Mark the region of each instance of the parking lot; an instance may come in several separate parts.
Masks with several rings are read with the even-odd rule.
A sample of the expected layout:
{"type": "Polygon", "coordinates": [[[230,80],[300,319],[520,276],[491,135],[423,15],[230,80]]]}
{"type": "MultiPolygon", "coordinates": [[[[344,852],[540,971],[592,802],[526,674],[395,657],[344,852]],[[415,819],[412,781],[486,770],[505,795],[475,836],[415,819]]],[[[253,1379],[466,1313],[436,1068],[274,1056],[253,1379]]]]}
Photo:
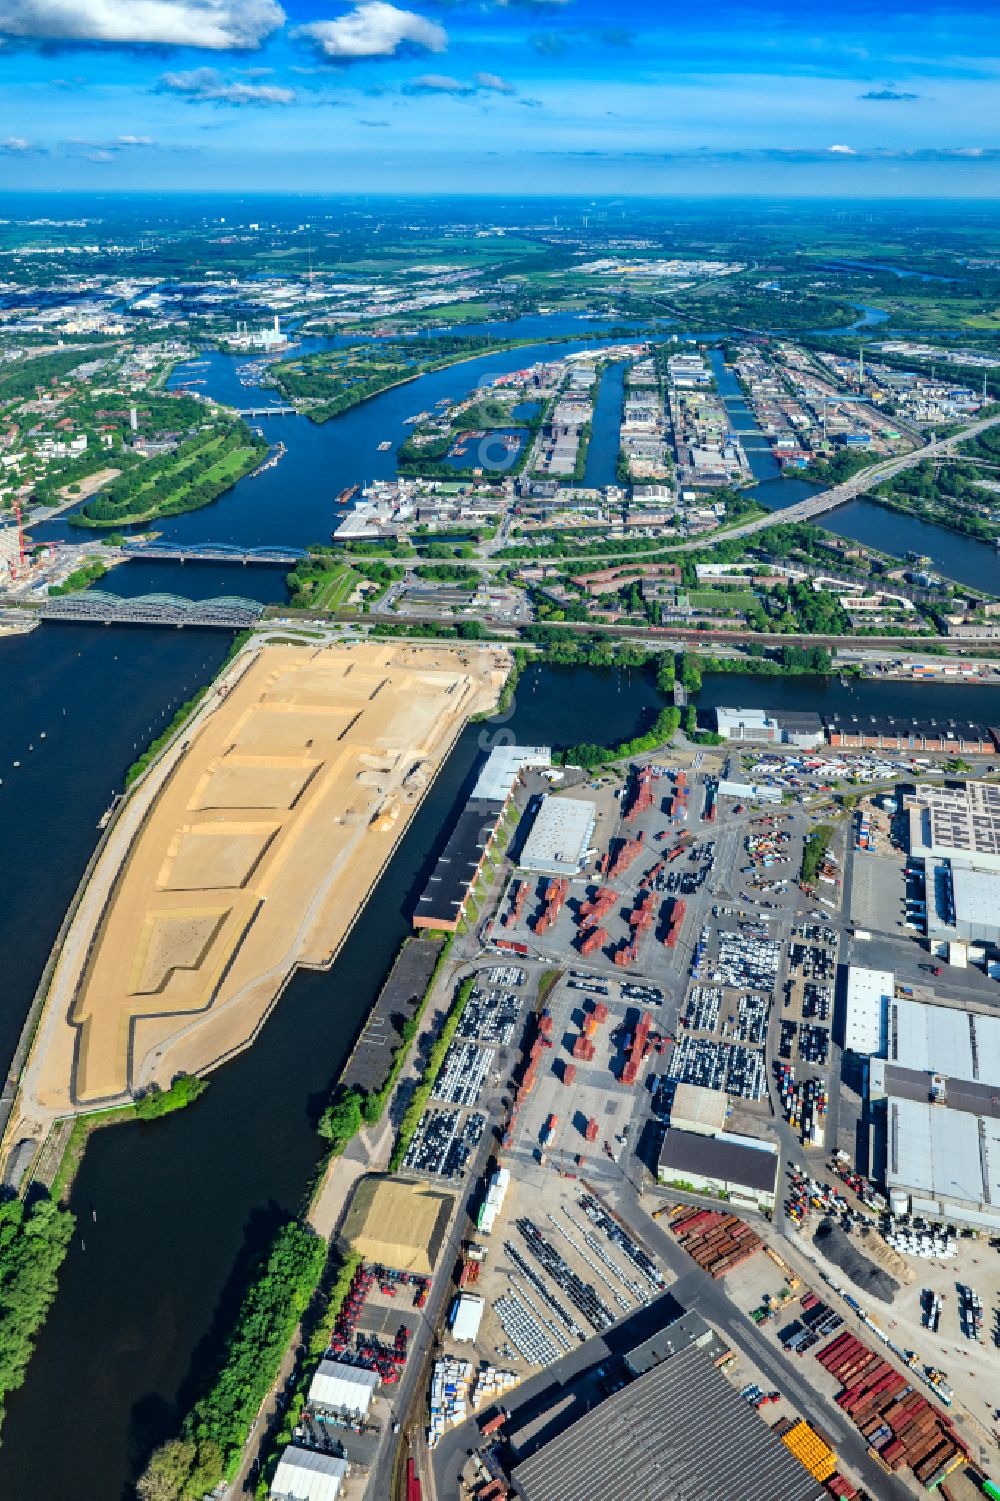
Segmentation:
{"type": "Polygon", "coordinates": [[[478,971],[476,984],[465,1005],[457,1033],[446,1054],[431,1095],[412,1138],[403,1163],[405,1170],[455,1185],[462,1181],[486,1131],[490,1115],[499,1111],[498,1090],[514,1056],[511,1046],[518,1036],[529,1001],[526,971],[518,966],[492,964],[478,971]]]}

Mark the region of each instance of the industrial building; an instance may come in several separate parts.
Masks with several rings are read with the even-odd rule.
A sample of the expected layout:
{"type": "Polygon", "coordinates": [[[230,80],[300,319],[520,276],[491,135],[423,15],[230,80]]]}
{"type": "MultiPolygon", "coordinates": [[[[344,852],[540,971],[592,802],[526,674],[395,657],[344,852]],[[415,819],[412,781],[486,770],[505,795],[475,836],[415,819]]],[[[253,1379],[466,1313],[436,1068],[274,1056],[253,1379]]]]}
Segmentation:
{"type": "Polygon", "coordinates": [[[277,1466],[270,1490],[271,1501],[335,1501],[349,1472],[349,1460],[333,1455],[290,1446],[285,1449],[277,1466]]]}
{"type": "Polygon", "coordinates": [[[308,1399],[310,1406],[356,1419],[364,1418],[367,1414],[380,1378],[376,1371],[328,1359],[322,1359],[309,1386],[308,1399]]]}
{"type": "Polygon", "coordinates": [[[842,748],[903,750],[916,753],[929,751],[953,754],[993,754],[996,748],[988,726],[952,720],[939,721],[876,716],[832,714],[824,717],[827,736],[832,746],[842,748]]]}
{"type": "Polygon", "coordinates": [[[485,1307],[483,1298],[477,1294],[463,1292],[457,1296],[453,1303],[450,1315],[450,1327],[453,1338],[458,1341],[473,1342],[477,1338],[485,1307]]]}
{"type": "Polygon", "coordinates": [[[995,1231],[1000,1225],[1000,1119],[978,1116],[931,1103],[900,1097],[886,1100],[886,1180],[892,1206],[897,1212],[911,1209],[914,1214],[944,1218],[995,1231]]]}
{"type": "Polygon", "coordinates": [[[729,1111],[728,1095],[722,1091],[688,1083],[681,1082],[676,1085],[670,1107],[670,1128],[696,1134],[712,1136],[724,1130],[729,1111]]]}
{"type": "Polygon", "coordinates": [[[550,795],[545,797],[526,840],[518,862],[519,866],[527,871],[553,875],[576,875],[584,865],[596,824],[594,804],[590,801],[550,795]]]}
{"type": "Polygon", "coordinates": [[[825,735],[822,719],[817,713],[753,708],[729,708],[719,707],[714,710],[715,730],[727,740],[751,744],[790,745],[804,749],[814,749],[824,743],[825,735]]]}
{"type": "Polygon", "coordinates": [[[826,1492],[722,1374],[707,1352],[694,1343],[685,1342],[683,1347],[652,1364],[650,1368],[549,1439],[513,1469],[511,1479],[522,1501],[566,1501],[570,1497],[598,1497],[607,1501],[745,1501],[748,1496],[779,1498],[783,1501],[820,1501],[826,1492]]]}
{"type": "Polygon", "coordinates": [[[892,976],[875,971],[850,970],[845,1032],[854,1051],[871,1054],[868,1072],[868,1105],[875,1135],[875,1151],[894,1211],[920,1214],[990,1229],[1000,1228],[1000,1016],[895,996],[892,976]]]}
{"type": "Polygon", "coordinates": [[[977,869],[1000,871],[1000,785],[975,781],[950,786],[922,787],[904,802],[908,816],[910,853],[916,858],[964,862],[977,869]]]}
{"type": "Polygon", "coordinates": [[[708,1135],[680,1129],[672,1125],[665,1133],[658,1161],[658,1178],[662,1183],[689,1185],[695,1191],[726,1195],[734,1204],[772,1211],[776,1205],[779,1163],[776,1144],[751,1137],[723,1134],[708,1135]]]}
{"type": "Polygon", "coordinates": [[[343,1227],[343,1237],[366,1261],[430,1277],[438,1259],[455,1202],[455,1195],[425,1185],[372,1174],[362,1179],[355,1190],[343,1227]]]}
{"type": "Polygon", "coordinates": [[[852,965],[848,971],[844,1025],[843,1047],[856,1053],[872,1055],[881,1053],[885,1050],[887,1005],[894,994],[894,973],[852,965]]]}
{"type": "Polygon", "coordinates": [[[546,768],[551,765],[551,750],[546,747],[503,746],[493,750],[482,769],[467,801],[462,809],[419,899],[413,919],[414,928],[455,932],[463,917],[470,894],[508,808],[521,773],[529,767],[546,768]]]}

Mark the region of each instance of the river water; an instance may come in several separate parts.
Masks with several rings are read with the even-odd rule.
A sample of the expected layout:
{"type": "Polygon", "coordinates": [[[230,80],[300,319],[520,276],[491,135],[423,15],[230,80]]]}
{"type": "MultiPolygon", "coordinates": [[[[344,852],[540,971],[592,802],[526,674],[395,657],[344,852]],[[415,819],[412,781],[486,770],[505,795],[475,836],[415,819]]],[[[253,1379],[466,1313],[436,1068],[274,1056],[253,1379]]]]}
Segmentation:
{"type": "MultiPolygon", "coordinates": [[[[172,1430],[190,1398],[192,1373],[205,1370],[228,1327],[249,1260],[271,1235],[276,1217],[299,1207],[319,1158],[314,1123],[403,937],[427,871],[446,835],[453,810],[486,746],[486,726],[467,727],[330,972],[297,976],[251,1050],[216,1074],[206,1095],[189,1110],[159,1122],[106,1130],[92,1139],[71,1197],[80,1225],[23,1391],[11,1397],[0,1449],[0,1495],[57,1495],[64,1501],[115,1501],[125,1496],[151,1447],[172,1430]]],[[[51,944],[97,835],[95,825],[128,764],[186,696],[215,673],[229,642],[224,633],[44,626],[30,636],[0,641],[0,679],[7,687],[0,725],[0,806],[10,855],[0,868],[0,1043],[8,1059],[51,944]]],[[[161,526],[173,540],[306,543],[327,535],[337,489],[373,474],[391,474],[394,455],[377,453],[377,442],[405,436],[403,417],[468,388],[475,379],[559,355],[565,347],[546,344],[485,357],[390,392],[323,427],[295,418],[266,420],[269,437],[295,437],[278,468],[240,485],[205,511],[175,518],[161,526]]],[[[506,730],[523,742],[561,744],[629,736],[646,727],[661,704],[649,675],[533,667],[522,679],[506,730]]],[[[278,600],[283,590],[280,571],[260,568],[134,563],[113,572],[108,582],[125,592],[245,593],[278,600]]],[[[707,679],[701,701],[707,705],[716,691],[741,704],[885,708],[887,685],[725,676],[707,679]]],[[[902,712],[932,711],[930,695],[944,695],[941,711],[1000,719],[988,691],[892,684],[902,712]]],[[[234,360],[212,355],[210,390],[253,399],[238,386],[234,360]]],[[[789,500],[800,482],[772,480],[789,500]]],[[[593,454],[618,452],[609,435],[593,454]]],[[[596,330],[576,346],[598,346],[596,330]]]]}

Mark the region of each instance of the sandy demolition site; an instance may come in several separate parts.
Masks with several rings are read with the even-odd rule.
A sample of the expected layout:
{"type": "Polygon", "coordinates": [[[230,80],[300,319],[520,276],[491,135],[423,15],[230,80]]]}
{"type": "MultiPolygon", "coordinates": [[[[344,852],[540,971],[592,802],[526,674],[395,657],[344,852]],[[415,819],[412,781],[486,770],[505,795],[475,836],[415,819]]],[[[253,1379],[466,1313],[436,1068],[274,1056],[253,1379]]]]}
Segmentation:
{"type": "Polygon", "coordinates": [[[23,1122],[119,1099],[153,1082],[166,1087],[178,1072],[207,1070],[250,1041],[296,965],[325,966],[336,952],[468,716],[493,706],[511,664],[503,651],[367,644],[312,647],[268,645],[240,659],[203,707],[190,733],[146,778],[114,826],[63,946],[26,1076],[19,1112],[23,1122]]]}

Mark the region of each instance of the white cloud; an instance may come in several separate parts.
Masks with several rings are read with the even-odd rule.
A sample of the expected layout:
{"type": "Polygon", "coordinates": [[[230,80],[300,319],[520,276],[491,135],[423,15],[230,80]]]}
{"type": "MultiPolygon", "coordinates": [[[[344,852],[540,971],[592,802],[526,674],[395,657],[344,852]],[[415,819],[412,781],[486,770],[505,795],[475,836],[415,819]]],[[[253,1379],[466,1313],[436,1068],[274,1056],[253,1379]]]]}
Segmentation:
{"type": "Polygon", "coordinates": [[[217,68],[204,67],[186,71],[167,72],[160,77],[158,87],[163,91],[174,93],[192,102],[214,102],[233,105],[286,105],[295,101],[296,95],[294,90],[278,85],[227,78],[217,68]]]}
{"type": "Polygon", "coordinates": [[[458,94],[466,94],[472,91],[472,86],[452,76],[440,74],[424,74],[412,80],[407,87],[408,92],[434,92],[458,94]]]}
{"type": "Polygon", "coordinates": [[[828,149],[831,154],[852,156],[856,154],[855,150],[848,145],[840,144],[833,144],[828,149]]]}
{"type": "Polygon", "coordinates": [[[367,58],[392,57],[406,45],[437,53],[443,52],[447,45],[447,34],[439,24],[410,11],[404,10],[384,0],[362,0],[348,14],[332,20],[314,22],[298,27],[291,35],[308,39],[320,54],[333,60],[346,62],[367,58]]]}
{"type": "Polygon", "coordinates": [[[212,50],[232,50],[258,47],[262,39],[283,25],[287,16],[276,0],[0,0],[0,31],[2,35],[28,40],[72,43],[147,44],[196,47],[212,50]]]}
{"type": "Polygon", "coordinates": [[[142,147],[153,146],[155,143],[151,137],[128,134],[124,134],[117,137],[115,141],[116,146],[124,147],[142,147]]]}
{"type": "Polygon", "coordinates": [[[7,137],[0,140],[0,153],[9,154],[17,154],[28,153],[35,149],[30,141],[22,137],[7,137]]]}
{"type": "Polygon", "coordinates": [[[504,94],[512,94],[516,92],[514,86],[497,74],[486,72],[478,72],[473,76],[477,87],[483,90],[496,92],[504,94]]]}

